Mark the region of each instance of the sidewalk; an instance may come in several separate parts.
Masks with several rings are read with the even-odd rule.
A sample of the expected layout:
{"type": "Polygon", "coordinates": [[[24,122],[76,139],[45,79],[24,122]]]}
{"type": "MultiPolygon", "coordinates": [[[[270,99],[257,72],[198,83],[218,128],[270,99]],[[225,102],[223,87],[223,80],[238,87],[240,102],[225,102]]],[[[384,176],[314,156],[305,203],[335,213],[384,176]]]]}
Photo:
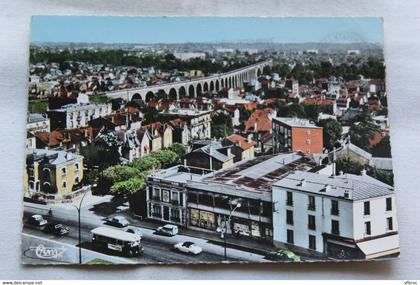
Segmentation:
{"type": "MultiPolygon", "coordinates": [[[[265,255],[275,248],[275,246],[267,241],[257,240],[246,237],[233,237],[227,234],[226,241],[227,247],[229,248],[241,250],[261,255],[265,255]]],[[[219,233],[213,232],[206,232],[192,229],[188,229],[183,227],[179,227],[179,234],[208,240],[211,243],[223,246],[224,244],[224,239],[222,239],[219,233]]],[[[131,225],[145,228],[150,229],[155,229],[160,226],[164,225],[165,223],[148,219],[142,220],[134,218],[130,211],[125,211],[117,214],[123,216],[127,218],[131,225]]]]}

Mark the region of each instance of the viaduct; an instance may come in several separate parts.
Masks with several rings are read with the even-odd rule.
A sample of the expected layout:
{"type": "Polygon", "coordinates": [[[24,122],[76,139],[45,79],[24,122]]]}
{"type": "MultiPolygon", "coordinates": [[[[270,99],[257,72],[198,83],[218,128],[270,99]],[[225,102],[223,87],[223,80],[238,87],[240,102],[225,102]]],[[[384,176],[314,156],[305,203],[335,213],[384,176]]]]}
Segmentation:
{"type": "Polygon", "coordinates": [[[121,98],[129,101],[134,100],[143,100],[147,102],[155,97],[155,94],[162,90],[170,97],[168,98],[178,99],[183,96],[187,96],[194,99],[198,94],[211,91],[218,91],[223,88],[233,88],[242,87],[244,83],[256,78],[261,75],[265,66],[272,65],[272,60],[267,60],[252,65],[224,73],[214,74],[210,76],[190,80],[167,83],[143,87],[119,90],[107,92],[106,96],[113,99],[117,98],[121,98]]]}

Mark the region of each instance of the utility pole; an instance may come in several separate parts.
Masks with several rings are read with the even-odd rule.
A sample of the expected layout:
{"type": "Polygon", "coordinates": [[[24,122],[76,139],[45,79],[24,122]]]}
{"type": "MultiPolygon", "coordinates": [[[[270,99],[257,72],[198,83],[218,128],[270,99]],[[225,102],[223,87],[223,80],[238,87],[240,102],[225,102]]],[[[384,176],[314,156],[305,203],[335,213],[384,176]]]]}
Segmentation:
{"type": "Polygon", "coordinates": [[[82,260],[81,243],[81,214],[82,204],[83,200],[88,192],[87,190],[83,195],[79,203],[79,206],[74,205],[78,213],[78,237],[79,255],[79,264],[82,264],[82,260]]]}

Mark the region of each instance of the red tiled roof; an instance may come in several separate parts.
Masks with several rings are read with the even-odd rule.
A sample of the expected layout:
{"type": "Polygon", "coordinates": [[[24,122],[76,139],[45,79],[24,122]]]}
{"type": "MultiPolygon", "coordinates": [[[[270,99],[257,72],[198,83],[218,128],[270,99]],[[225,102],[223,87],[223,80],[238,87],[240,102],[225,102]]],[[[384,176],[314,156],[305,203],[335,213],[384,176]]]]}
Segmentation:
{"type": "Polygon", "coordinates": [[[270,131],[272,127],[272,122],[269,118],[269,115],[273,113],[275,111],[271,108],[266,108],[264,109],[259,109],[254,111],[249,118],[245,123],[245,132],[263,132],[270,131]],[[257,126],[257,130],[255,130],[255,123],[257,126]]]}
{"type": "Polygon", "coordinates": [[[239,143],[239,147],[243,149],[244,150],[246,150],[256,145],[256,142],[254,141],[249,141],[245,138],[241,136],[236,134],[233,134],[225,138],[235,144],[238,143],[239,143]]]}

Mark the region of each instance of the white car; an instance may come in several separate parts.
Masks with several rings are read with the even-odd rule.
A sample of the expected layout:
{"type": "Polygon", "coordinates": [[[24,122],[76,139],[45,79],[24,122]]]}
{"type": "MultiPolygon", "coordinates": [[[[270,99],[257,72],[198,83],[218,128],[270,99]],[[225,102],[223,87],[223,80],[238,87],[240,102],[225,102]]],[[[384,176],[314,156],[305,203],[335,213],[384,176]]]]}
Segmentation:
{"type": "Polygon", "coordinates": [[[159,227],[156,229],[156,233],[162,235],[170,236],[174,236],[178,234],[178,227],[176,225],[166,224],[166,225],[159,227]]]}
{"type": "Polygon", "coordinates": [[[44,219],[42,215],[41,215],[35,214],[37,215],[32,215],[27,221],[28,224],[30,225],[39,227],[44,226],[48,223],[47,220],[44,219]]]}
{"type": "Polygon", "coordinates": [[[132,226],[129,226],[126,230],[126,232],[134,234],[140,239],[142,238],[142,232],[140,228],[132,226]]]}
{"type": "Polygon", "coordinates": [[[198,246],[192,242],[188,242],[181,242],[174,245],[174,248],[179,251],[185,253],[197,255],[202,252],[202,248],[198,246]]]}

